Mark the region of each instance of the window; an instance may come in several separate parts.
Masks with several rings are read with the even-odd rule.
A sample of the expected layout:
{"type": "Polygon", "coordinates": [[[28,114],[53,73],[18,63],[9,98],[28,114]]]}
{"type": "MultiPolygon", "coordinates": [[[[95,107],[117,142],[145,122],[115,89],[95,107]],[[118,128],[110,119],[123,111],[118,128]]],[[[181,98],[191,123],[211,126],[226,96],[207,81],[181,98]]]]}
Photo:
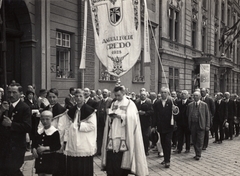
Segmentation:
{"type": "Polygon", "coordinates": [[[169,12],[169,39],[171,40],[178,41],[179,39],[179,32],[180,34],[179,27],[179,23],[180,25],[179,21],[180,17],[179,19],[179,12],[176,8],[172,7],[170,7],[169,10],[168,14],[169,12]]]}
{"type": "Polygon", "coordinates": [[[169,36],[170,40],[173,40],[173,18],[174,12],[172,8],[169,8],[169,36]]]}
{"type": "Polygon", "coordinates": [[[230,8],[228,8],[227,15],[228,19],[227,24],[229,28],[231,24],[231,13],[230,8]]]}
{"type": "Polygon", "coordinates": [[[169,89],[172,91],[179,91],[179,69],[175,68],[169,67],[169,89]]]}
{"type": "Polygon", "coordinates": [[[145,81],[144,72],[144,54],[143,50],[142,50],[140,55],[136,63],[133,68],[133,82],[143,82],[145,81]]]}
{"type": "Polygon", "coordinates": [[[220,0],[215,0],[215,16],[218,17],[218,6],[219,2],[218,1],[220,0]]]}
{"type": "Polygon", "coordinates": [[[202,3],[203,8],[207,9],[207,0],[203,0],[202,3]]]}
{"type": "Polygon", "coordinates": [[[205,52],[206,52],[206,29],[204,26],[202,29],[202,51],[205,52]]]}
{"type": "Polygon", "coordinates": [[[224,22],[225,9],[225,5],[226,4],[222,3],[221,10],[221,21],[224,22]]]}
{"type": "Polygon", "coordinates": [[[192,23],[192,47],[195,48],[196,48],[196,24],[197,24],[194,20],[192,23]]]}
{"type": "Polygon", "coordinates": [[[179,40],[179,31],[180,33],[179,28],[179,12],[175,11],[174,15],[175,14],[174,16],[175,20],[175,32],[174,35],[175,33],[174,38],[176,42],[179,40]]]}
{"type": "Polygon", "coordinates": [[[74,73],[72,68],[73,66],[71,59],[71,39],[70,34],[65,33],[61,32],[57,32],[56,35],[56,73],[56,77],[59,78],[66,78],[64,79],[70,78],[74,78],[74,73]]]}
{"type": "Polygon", "coordinates": [[[218,47],[218,33],[215,33],[214,38],[214,51],[215,57],[217,55],[218,47]]]}
{"type": "Polygon", "coordinates": [[[99,77],[100,75],[99,80],[104,81],[113,81],[117,80],[117,77],[114,76],[109,74],[107,69],[99,60],[99,62],[100,70],[99,68],[100,72],[99,77]]]}

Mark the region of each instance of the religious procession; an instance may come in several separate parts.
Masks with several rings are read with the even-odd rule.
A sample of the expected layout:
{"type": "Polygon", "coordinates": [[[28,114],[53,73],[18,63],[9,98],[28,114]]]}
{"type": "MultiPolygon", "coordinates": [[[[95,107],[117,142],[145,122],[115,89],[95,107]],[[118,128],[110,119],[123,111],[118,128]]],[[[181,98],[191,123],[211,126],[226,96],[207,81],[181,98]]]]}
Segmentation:
{"type": "Polygon", "coordinates": [[[96,176],[100,175],[115,176],[196,175],[240,175],[238,168],[240,164],[239,135],[240,125],[240,29],[240,2],[235,0],[82,0],[0,0],[1,53],[0,66],[0,176],[96,176]]]}

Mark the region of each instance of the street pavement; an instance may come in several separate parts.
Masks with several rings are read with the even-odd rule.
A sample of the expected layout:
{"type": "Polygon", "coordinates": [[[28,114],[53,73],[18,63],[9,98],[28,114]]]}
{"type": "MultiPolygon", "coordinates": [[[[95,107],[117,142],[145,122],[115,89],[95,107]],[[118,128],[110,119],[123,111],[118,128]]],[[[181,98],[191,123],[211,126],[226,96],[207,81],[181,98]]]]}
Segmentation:
{"type": "MultiPolygon", "coordinates": [[[[213,143],[214,139],[210,137],[208,149],[204,151],[203,150],[201,160],[197,161],[193,159],[194,155],[194,150],[192,146],[191,147],[190,153],[184,153],[184,149],[181,154],[177,154],[172,151],[171,160],[171,164],[170,168],[166,169],[163,165],[159,164],[163,161],[163,157],[158,157],[156,151],[150,150],[149,155],[147,158],[149,173],[150,176],[212,176],[219,176],[223,175],[240,176],[240,137],[236,137],[231,140],[224,140],[222,144],[217,144],[213,143]]],[[[24,176],[36,176],[34,169],[34,160],[31,156],[31,152],[27,152],[25,157],[25,161],[22,169],[24,176]]],[[[100,157],[94,157],[94,176],[104,176],[107,174],[100,169],[101,163],[100,157]]]]}

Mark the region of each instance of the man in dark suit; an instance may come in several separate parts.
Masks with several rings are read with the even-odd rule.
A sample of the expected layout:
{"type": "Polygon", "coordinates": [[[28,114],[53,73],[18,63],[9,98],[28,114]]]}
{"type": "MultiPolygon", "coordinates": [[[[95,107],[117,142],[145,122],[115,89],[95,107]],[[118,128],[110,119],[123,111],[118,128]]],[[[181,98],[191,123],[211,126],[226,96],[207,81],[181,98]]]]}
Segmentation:
{"type": "Polygon", "coordinates": [[[155,128],[156,126],[159,133],[160,133],[161,143],[163,149],[164,157],[164,161],[160,164],[165,164],[165,167],[168,168],[170,167],[171,146],[171,141],[174,128],[173,111],[176,111],[175,107],[171,98],[170,96],[169,98],[170,93],[168,88],[163,88],[165,87],[161,88],[161,99],[154,104],[153,107],[154,110],[153,127],[152,131],[154,132],[157,129],[155,128]]]}
{"type": "Polygon", "coordinates": [[[149,154],[148,152],[149,144],[149,138],[151,131],[151,117],[153,114],[153,110],[152,103],[147,101],[146,102],[147,97],[147,93],[146,91],[142,91],[140,94],[140,99],[141,101],[136,102],[136,105],[139,113],[141,128],[142,132],[143,140],[144,145],[145,153],[148,157],[149,154]]]}
{"type": "Polygon", "coordinates": [[[68,109],[72,108],[76,103],[75,104],[74,96],[75,90],[72,86],[69,90],[69,94],[68,97],[65,98],[65,108],[68,109]]]}
{"type": "Polygon", "coordinates": [[[8,88],[8,99],[11,104],[8,111],[8,115],[6,112],[7,109],[0,108],[2,109],[1,113],[0,128],[0,176],[23,176],[22,172],[19,170],[24,162],[24,158],[26,147],[26,133],[31,133],[31,111],[28,105],[21,101],[20,98],[22,91],[22,87],[17,83],[12,83],[8,88]]]}
{"type": "Polygon", "coordinates": [[[232,140],[233,138],[233,132],[234,118],[236,115],[236,107],[234,101],[230,99],[230,93],[228,92],[226,92],[224,93],[226,106],[227,120],[229,124],[229,126],[228,130],[225,131],[226,134],[225,139],[231,138],[229,139],[232,140]]]}
{"type": "Polygon", "coordinates": [[[191,102],[188,98],[188,92],[187,90],[183,90],[181,94],[182,94],[182,100],[179,100],[177,103],[178,108],[179,106],[179,113],[176,118],[176,121],[178,130],[178,143],[176,152],[179,153],[181,153],[183,146],[184,142],[184,138],[185,136],[186,145],[186,149],[185,153],[189,153],[190,151],[190,130],[188,124],[188,118],[186,112],[188,104],[191,102]]]}
{"type": "Polygon", "coordinates": [[[97,154],[100,155],[101,155],[101,150],[103,138],[104,129],[105,125],[105,123],[109,108],[111,107],[112,99],[113,98],[108,97],[109,91],[107,89],[103,89],[102,94],[103,97],[102,100],[99,101],[97,112],[97,154]]]}
{"type": "MultiPolygon", "coordinates": [[[[204,88],[202,88],[201,91],[201,96],[203,97],[200,99],[208,105],[208,107],[210,118],[210,129],[213,137],[213,131],[212,128],[213,130],[212,126],[213,128],[212,122],[214,121],[212,121],[214,116],[215,110],[215,105],[213,99],[207,95],[207,90],[204,88]]],[[[205,131],[204,141],[203,146],[203,150],[206,150],[207,146],[208,148],[209,136],[209,131],[205,131]]]]}
{"type": "Polygon", "coordinates": [[[85,103],[87,104],[96,110],[98,107],[98,103],[90,97],[91,92],[89,88],[84,88],[85,103]]]}
{"type": "Polygon", "coordinates": [[[223,94],[220,92],[219,91],[216,95],[215,108],[215,115],[213,119],[213,123],[215,134],[215,139],[214,143],[216,143],[221,144],[224,137],[223,124],[225,120],[227,120],[226,108],[226,104],[224,100],[223,99],[223,94]],[[220,139],[219,137],[218,132],[219,130],[220,135],[220,139]]]}
{"type": "Polygon", "coordinates": [[[197,160],[199,160],[201,156],[204,139],[205,131],[209,131],[210,127],[210,117],[208,107],[206,103],[200,100],[201,95],[200,92],[196,91],[195,93],[194,91],[193,97],[194,101],[189,104],[187,108],[187,112],[189,127],[191,131],[192,139],[193,144],[196,156],[194,158],[197,160]]]}

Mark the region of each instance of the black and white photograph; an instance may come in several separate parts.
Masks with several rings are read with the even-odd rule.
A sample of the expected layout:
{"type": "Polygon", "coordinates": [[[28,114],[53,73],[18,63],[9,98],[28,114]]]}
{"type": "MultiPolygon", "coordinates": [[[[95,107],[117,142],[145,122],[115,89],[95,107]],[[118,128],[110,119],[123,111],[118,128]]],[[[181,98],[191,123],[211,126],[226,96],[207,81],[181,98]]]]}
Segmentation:
{"type": "Polygon", "coordinates": [[[211,176],[240,175],[240,15],[240,0],[0,0],[0,176],[167,176],[211,176]]]}

